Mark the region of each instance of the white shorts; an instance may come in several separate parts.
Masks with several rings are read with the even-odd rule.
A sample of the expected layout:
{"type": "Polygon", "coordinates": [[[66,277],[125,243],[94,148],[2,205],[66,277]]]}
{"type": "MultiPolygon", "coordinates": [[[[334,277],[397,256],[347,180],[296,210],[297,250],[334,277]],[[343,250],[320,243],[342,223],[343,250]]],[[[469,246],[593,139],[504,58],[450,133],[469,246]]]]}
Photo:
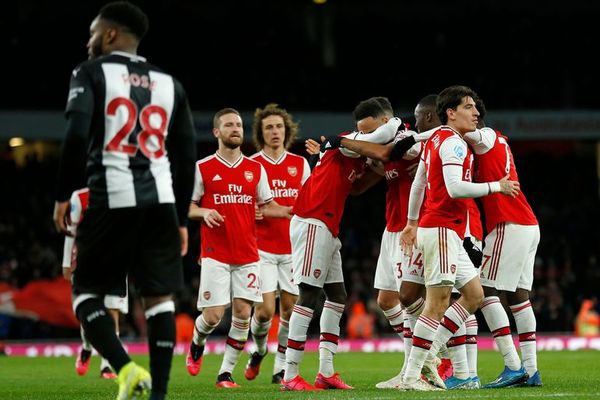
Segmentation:
{"type": "Polygon", "coordinates": [[[128,314],[129,307],[128,306],[128,295],[123,297],[115,295],[105,295],[104,300],[104,304],[107,309],[113,309],[117,310],[123,314],[128,314]]]}
{"type": "Polygon", "coordinates": [[[290,235],[292,247],[293,275],[295,284],[304,283],[321,288],[326,284],[344,282],[340,255],[341,243],[339,239],[334,237],[323,222],[312,218],[302,218],[294,216],[290,223],[290,235]]]}
{"type": "Polygon", "coordinates": [[[291,254],[275,254],[259,250],[260,262],[260,267],[261,289],[262,293],[267,293],[274,292],[278,290],[287,292],[294,295],[298,295],[299,293],[297,285],[293,283],[293,275],[292,258],[291,254]]]}
{"type": "Polygon", "coordinates": [[[233,298],[241,298],[256,303],[262,302],[262,296],[260,286],[259,266],[258,262],[246,264],[226,264],[210,258],[201,258],[201,264],[200,283],[197,306],[199,311],[206,307],[229,305],[233,298]]]}
{"type": "Polygon", "coordinates": [[[422,285],[425,285],[424,271],[423,260],[423,254],[421,250],[415,247],[413,247],[412,257],[407,254],[403,254],[403,260],[401,268],[401,277],[402,281],[410,282],[422,285]]]}
{"type": "Polygon", "coordinates": [[[504,291],[515,292],[519,288],[530,291],[532,287],[535,257],[540,238],[539,225],[519,225],[511,223],[499,223],[486,237],[480,276],[482,285],[504,291]]]}
{"type": "Polygon", "coordinates": [[[455,286],[458,290],[478,275],[475,268],[462,245],[462,241],[458,235],[454,230],[442,227],[438,228],[425,228],[419,227],[417,231],[417,246],[423,253],[424,275],[426,287],[435,286],[455,286]]]}
{"type": "Polygon", "coordinates": [[[383,233],[381,240],[381,245],[380,252],[377,263],[374,281],[374,289],[393,291],[399,291],[402,273],[401,268],[404,257],[401,250],[399,240],[400,232],[391,232],[386,229],[383,233]]]}

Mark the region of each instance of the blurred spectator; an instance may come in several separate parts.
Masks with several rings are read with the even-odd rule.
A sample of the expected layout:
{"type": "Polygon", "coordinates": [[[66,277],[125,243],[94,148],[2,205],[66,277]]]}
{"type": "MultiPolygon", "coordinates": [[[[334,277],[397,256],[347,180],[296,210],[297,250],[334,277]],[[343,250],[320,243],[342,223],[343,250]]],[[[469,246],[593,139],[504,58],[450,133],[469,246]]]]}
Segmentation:
{"type": "Polygon", "coordinates": [[[587,299],[583,300],[581,307],[576,319],[575,332],[577,336],[588,337],[600,336],[600,316],[595,309],[597,301],[595,297],[592,299],[587,299]]]}

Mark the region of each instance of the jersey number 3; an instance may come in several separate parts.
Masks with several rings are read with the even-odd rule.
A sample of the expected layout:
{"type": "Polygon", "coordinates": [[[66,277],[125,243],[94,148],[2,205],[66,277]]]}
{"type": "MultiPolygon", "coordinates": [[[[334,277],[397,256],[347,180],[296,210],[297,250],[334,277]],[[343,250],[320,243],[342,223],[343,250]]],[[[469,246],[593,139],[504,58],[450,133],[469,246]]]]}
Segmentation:
{"type": "MultiPolygon", "coordinates": [[[[150,159],[154,159],[162,157],[165,152],[165,134],[167,123],[167,113],[165,109],[157,105],[147,104],[139,113],[139,121],[142,129],[137,136],[137,142],[142,153],[150,159]],[[157,115],[160,119],[160,127],[154,127],[150,122],[151,115],[157,115]]],[[[127,119],[123,125],[105,147],[106,151],[126,153],[130,156],[134,156],[138,150],[138,146],[127,142],[127,139],[135,129],[136,125],[136,119],[138,118],[136,105],[129,99],[124,97],[116,97],[109,102],[106,111],[107,116],[116,116],[118,108],[123,107],[127,110],[127,119]]]]}

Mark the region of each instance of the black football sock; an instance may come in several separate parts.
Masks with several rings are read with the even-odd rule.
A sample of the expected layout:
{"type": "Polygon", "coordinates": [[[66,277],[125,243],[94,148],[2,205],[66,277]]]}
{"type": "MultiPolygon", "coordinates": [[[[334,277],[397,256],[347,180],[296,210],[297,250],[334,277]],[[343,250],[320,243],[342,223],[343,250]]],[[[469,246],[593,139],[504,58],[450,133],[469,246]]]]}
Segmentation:
{"type": "Polygon", "coordinates": [[[168,311],[155,314],[147,319],[149,349],[150,355],[150,370],[152,377],[152,395],[151,399],[158,399],[162,397],[155,397],[167,393],[168,382],[172,363],[173,353],[176,337],[175,320],[173,311],[168,311]]]}
{"type": "Polygon", "coordinates": [[[103,299],[99,298],[91,298],[82,302],[77,308],[77,316],[84,328],[85,334],[87,338],[95,349],[105,358],[106,358],[117,373],[125,365],[131,361],[129,356],[124,349],[115,331],[114,321],[103,304],[103,299]]]}

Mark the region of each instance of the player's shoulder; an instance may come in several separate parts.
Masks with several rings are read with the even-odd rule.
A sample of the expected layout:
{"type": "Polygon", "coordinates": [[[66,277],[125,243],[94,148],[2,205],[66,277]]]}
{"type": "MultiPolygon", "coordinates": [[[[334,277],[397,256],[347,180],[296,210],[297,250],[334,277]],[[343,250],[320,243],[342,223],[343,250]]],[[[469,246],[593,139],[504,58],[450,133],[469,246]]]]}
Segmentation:
{"type": "Polygon", "coordinates": [[[290,160],[291,161],[302,162],[307,159],[306,158],[300,155],[286,151],[287,156],[290,160]]]}
{"type": "Polygon", "coordinates": [[[262,168],[262,164],[256,159],[252,158],[252,156],[248,156],[244,155],[242,157],[242,161],[247,164],[252,165],[258,168],[262,168]]]}
{"type": "Polygon", "coordinates": [[[197,167],[203,164],[205,164],[216,158],[216,154],[211,154],[195,162],[197,167]]]}
{"type": "Polygon", "coordinates": [[[249,159],[260,162],[263,157],[263,155],[261,151],[259,151],[249,156],[247,156],[249,159]]]}

